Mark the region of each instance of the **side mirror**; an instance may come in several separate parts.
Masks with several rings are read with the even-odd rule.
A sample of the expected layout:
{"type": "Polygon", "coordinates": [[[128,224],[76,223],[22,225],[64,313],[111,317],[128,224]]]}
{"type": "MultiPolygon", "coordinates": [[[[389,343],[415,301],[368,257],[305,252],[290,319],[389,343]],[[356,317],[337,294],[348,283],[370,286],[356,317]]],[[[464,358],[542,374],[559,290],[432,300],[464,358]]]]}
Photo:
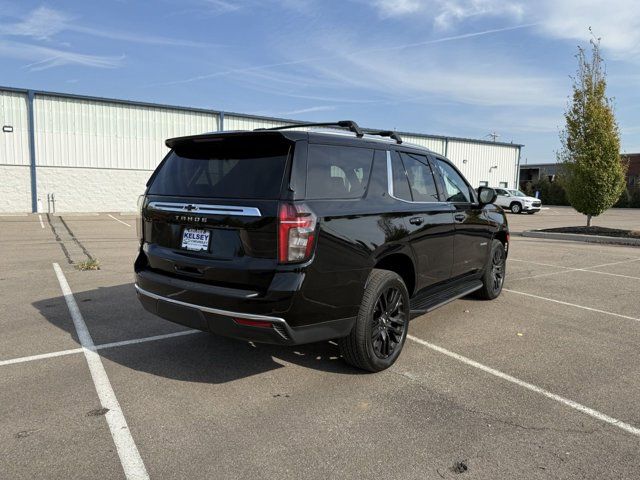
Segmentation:
{"type": "Polygon", "coordinates": [[[494,203],[497,197],[496,191],[492,188],[483,186],[477,189],[479,201],[481,206],[494,203]]]}

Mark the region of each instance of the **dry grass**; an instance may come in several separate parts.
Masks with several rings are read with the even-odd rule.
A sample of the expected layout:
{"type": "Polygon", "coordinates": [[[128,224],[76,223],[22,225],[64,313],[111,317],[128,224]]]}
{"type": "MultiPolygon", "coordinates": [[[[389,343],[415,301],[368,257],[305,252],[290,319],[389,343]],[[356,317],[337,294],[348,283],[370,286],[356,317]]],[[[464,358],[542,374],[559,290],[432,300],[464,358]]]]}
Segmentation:
{"type": "Polygon", "coordinates": [[[100,268],[100,262],[96,259],[90,259],[76,264],[76,268],[81,271],[94,270],[99,270],[100,268]]]}

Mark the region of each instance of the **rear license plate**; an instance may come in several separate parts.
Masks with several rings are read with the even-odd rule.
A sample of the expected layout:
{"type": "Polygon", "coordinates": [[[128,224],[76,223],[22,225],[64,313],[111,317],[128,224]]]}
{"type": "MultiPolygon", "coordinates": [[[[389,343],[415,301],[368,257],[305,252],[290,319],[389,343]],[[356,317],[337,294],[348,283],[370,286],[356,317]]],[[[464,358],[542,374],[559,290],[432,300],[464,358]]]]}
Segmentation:
{"type": "Polygon", "coordinates": [[[208,251],[209,247],[210,237],[210,231],[198,229],[189,228],[185,228],[183,232],[182,243],[182,248],[193,251],[208,251]]]}

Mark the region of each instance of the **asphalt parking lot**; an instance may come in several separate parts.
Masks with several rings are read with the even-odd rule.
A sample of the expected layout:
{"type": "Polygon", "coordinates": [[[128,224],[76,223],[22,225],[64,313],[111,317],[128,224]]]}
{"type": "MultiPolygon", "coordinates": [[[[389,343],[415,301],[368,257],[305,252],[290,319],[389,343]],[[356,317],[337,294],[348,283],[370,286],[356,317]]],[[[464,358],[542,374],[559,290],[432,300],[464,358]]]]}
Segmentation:
{"type": "MultiPolygon", "coordinates": [[[[150,315],[137,302],[132,281],[132,264],[136,251],[135,217],[117,214],[51,217],[34,215],[0,218],[0,426],[1,478],[178,478],[427,478],[586,478],[601,479],[640,478],[640,248],[512,237],[505,292],[494,302],[461,299],[413,321],[403,354],[390,371],[366,375],[343,364],[333,342],[288,348],[249,344],[190,331],[150,315]],[[72,266],[88,254],[101,262],[100,271],[78,271],[72,266]]],[[[583,223],[570,209],[553,208],[536,215],[508,216],[513,230],[583,223]]],[[[640,210],[614,210],[596,221],[597,225],[640,228],[640,210]]]]}

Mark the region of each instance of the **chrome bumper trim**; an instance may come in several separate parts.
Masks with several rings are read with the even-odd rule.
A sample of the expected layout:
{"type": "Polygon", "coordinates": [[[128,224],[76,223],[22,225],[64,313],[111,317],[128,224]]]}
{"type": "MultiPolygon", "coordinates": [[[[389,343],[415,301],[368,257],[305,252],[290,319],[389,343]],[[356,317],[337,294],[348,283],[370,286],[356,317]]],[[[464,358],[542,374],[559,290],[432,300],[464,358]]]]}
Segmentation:
{"type": "Polygon", "coordinates": [[[149,292],[141,288],[135,283],[135,287],[138,294],[157,300],[160,300],[179,305],[199,310],[205,312],[223,316],[240,318],[252,320],[263,320],[282,324],[288,327],[286,320],[279,317],[274,317],[256,314],[236,312],[213,308],[184,302],[149,292]]]}

